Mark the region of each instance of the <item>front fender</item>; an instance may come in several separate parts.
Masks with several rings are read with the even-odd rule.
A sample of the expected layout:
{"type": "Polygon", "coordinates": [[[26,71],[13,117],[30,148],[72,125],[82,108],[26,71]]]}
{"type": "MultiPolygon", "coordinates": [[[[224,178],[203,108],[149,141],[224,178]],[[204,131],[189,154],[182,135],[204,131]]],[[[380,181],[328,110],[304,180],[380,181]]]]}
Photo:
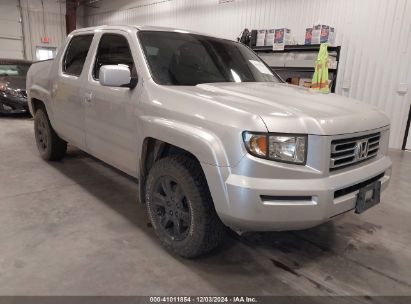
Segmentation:
{"type": "MultiPolygon", "coordinates": [[[[232,148],[230,152],[226,150],[220,138],[213,132],[197,126],[173,120],[160,117],[144,116],[142,118],[144,129],[143,134],[147,137],[151,137],[176,146],[189,152],[196,156],[201,163],[223,167],[229,167],[237,164],[244,155],[244,150],[232,148]]],[[[238,138],[241,138],[240,133],[238,138]]]]}

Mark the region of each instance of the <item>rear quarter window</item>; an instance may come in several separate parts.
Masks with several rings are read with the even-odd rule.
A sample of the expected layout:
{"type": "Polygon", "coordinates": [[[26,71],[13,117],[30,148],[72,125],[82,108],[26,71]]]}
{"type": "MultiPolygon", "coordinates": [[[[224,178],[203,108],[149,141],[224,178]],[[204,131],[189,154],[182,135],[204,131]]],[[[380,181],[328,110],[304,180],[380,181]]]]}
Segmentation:
{"type": "Polygon", "coordinates": [[[63,65],[63,73],[75,76],[80,76],[82,72],[85,61],[93,39],[93,35],[80,35],[78,36],[74,36],[71,40],[64,56],[63,65]]]}

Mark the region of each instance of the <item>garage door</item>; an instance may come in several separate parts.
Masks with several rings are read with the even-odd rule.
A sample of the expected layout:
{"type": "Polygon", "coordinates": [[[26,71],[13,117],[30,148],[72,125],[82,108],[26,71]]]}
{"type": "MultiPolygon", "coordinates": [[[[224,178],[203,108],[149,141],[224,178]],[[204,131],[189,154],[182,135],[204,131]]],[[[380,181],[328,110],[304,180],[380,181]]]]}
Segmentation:
{"type": "Polygon", "coordinates": [[[17,0],[0,0],[0,58],[24,59],[24,54],[23,49],[24,47],[22,35],[22,26],[20,20],[20,12],[17,0]]]}

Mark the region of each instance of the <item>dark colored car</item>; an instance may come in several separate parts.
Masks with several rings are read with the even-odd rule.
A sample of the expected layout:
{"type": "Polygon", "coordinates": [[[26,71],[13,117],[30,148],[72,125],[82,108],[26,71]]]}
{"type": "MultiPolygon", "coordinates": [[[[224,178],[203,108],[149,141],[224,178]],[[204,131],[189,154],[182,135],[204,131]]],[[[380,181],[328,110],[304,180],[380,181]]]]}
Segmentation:
{"type": "Polygon", "coordinates": [[[0,114],[6,114],[29,113],[28,109],[26,89],[26,74],[31,65],[30,61],[11,59],[0,59],[0,114]]]}

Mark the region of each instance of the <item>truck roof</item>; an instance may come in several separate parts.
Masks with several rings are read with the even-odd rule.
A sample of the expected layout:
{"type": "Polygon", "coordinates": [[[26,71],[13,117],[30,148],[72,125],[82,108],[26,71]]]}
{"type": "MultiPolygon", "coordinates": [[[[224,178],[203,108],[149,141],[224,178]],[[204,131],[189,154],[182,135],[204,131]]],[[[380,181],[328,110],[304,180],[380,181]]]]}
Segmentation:
{"type": "Polygon", "coordinates": [[[211,35],[207,34],[190,30],[175,28],[157,26],[143,25],[102,25],[100,26],[88,27],[75,30],[70,34],[75,34],[77,33],[94,31],[103,30],[116,30],[114,29],[127,31],[129,30],[133,30],[137,29],[139,31],[163,31],[170,32],[189,33],[207,36],[211,35]]]}

